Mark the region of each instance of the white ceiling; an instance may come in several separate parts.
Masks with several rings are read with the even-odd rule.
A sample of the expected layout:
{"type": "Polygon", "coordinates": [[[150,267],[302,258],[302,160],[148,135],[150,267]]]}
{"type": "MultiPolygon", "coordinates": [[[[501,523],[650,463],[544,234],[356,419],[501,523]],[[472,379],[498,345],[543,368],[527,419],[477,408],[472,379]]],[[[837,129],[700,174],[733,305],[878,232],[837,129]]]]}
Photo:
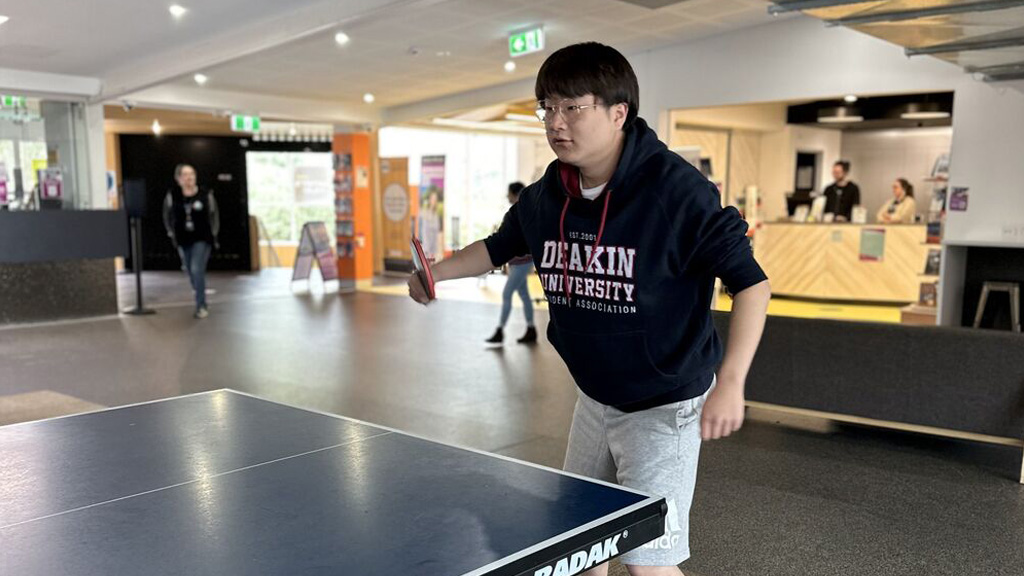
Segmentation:
{"type": "MultiPolygon", "coordinates": [[[[202,71],[210,78],[208,87],[223,90],[360,104],[364,93],[374,93],[379,107],[400,105],[534,76],[546,56],[559,47],[592,39],[615,46],[627,55],[769,21],[764,0],[691,0],[655,11],[612,0],[448,0],[392,10],[344,27],[352,42],[341,48],[334,43],[334,29],[202,71]],[[508,59],[507,34],[533,24],[544,24],[548,49],[541,53],[516,59],[517,71],[509,75],[502,67],[508,59]],[[420,51],[415,57],[409,50],[414,47],[420,51]]],[[[189,75],[172,82],[181,86],[195,86],[189,75]]]]}
{"type": "Polygon", "coordinates": [[[0,13],[11,17],[0,29],[0,77],[4,68],[98,78],[103,88],[93,101],[110,101],[145,94],[147,105],[200,109],[287,110],[291,101],[297,118],[303,113],[328,119],[380,117],[381,110],[532,78],[547,55],[557,48],[590,39],[609,44],[630,55],[770,21],[765,0],[685,0],[657,11],[615,0],[1,0],[0,13]],[[516,59],[518,69],[509,75],[502,67],[508,59],[508,33],[537,23],[545,27],[548,48],[542,53],[516,59]],[[173,19],[166,8],[175,1],[190,9],[182,20],[173,19]],[[333,35],[341,28],[353,39],[346,47],[336,46],[333,35]],[[200,70],[210,78],[205,88],[197,87],[191,76],[200,70]],[[369,107],[361,101],[367,91],[376,95],[376,103],[369,107]]]}
{"type": "Polygon", "coordinates": [[[101,77],[111,70],[154,53],[169,51],[186,44],[200,43],[214,38],[228,28],[277,17],[307,5],[319,4],[321,0],[6,0],[0,2],[0,13],[11,19],[0,27],[0,67],[49,73],[101,77]],[[175,2],[190,9],[181,20],[175,20],[167,9],[175,2]]]}

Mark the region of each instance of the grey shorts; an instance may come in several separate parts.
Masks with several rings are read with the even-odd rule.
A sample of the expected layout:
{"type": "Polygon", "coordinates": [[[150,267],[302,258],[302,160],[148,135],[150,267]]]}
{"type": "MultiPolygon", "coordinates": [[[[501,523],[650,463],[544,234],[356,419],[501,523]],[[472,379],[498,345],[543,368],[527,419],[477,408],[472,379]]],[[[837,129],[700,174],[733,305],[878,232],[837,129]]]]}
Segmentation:
{"type": "Polygon", "coordinates": [[[689,558],[689,514],[695,486],[701,441],[700,418],[703,406],[710,391],[714,389],[714,382],[708,392],[699,397],[633,413],[627,413],[597,402],[580,392],[575,408],[564,467],[565,471],[617,484],[665,498],[668,504],[665,532],[662,537],[621,556],[621,562],[628,565],[647,566],[676,566],[689,558]]]}

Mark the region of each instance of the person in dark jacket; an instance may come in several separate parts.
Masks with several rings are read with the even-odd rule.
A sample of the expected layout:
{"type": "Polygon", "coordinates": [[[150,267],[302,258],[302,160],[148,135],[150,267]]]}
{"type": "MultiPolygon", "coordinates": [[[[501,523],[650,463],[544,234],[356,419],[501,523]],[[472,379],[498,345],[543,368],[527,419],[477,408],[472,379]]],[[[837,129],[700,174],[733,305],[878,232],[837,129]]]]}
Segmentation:
{"type": "MultiPolygon", "coordinates": [[[[508,271],[507,279],[502,296],[502,308],[499,326],[494,333],[486,342],[490,344],[501,344],[504,340],[504,329],[511,315],[513,295],[518,294],[522,302],[527,329],[525,333],[517,342],[521,344],[531,344],[536,342],[537,334],[534,323],[534,310],[528,284],[530,274],[534,269],[533,260],[530,254],[513,258],[507,263],[508,271]]],[[[510,204],[515,204],[518,200],[520,194],[525,187],[521,182],[514,182],[509,185],[507,195],[510,204]]]]}
{"type": "MultiPolygon", "coordinates": [[[[515,257],[531,253],[549,304],[548,338],[566,364],[579,390],[564,467],[568,471],[619,484],[666,498],[668,509],[663,536],[620,557],[632,575],[650,574],[681,575],[677,565],[689,557],[689,517],[701,441],[722,438],[738,430],[744,419],[744,384],[762,333],[771,292],[765,275],[753,257],[745,223],[733,207],[723,208],[717,188],[680,156],[671,152],[638,115],[639,89],[635,73],[620,52],[595,42],[566,47],[551,54],[539,71],[534,91],[549,143],[557,157],[540,180],[524,190],[496,233],[435,265],[435,281],[476,276],[515,257]],[[710,307],[717,276],[734,296],[728,344],[724,349],[714,327],[710,307]]],[[[423,304],[430,302],[417,275],[409,278],[410,297],[423,304]]],[[[605,575],[608,568],[587,562],[588,575],[605,575]]]]}
{"type": "Polygon", "coordinates": [[[213,191],[209,189],[201,189],[197,184],[196,172],[192,166],[180,163],[175,169],[175,179],[177,184],[168,191],[163,204],[163,221],[168,234],[181,259],[183,268],[188,275],[195,294],[195,317],[200,320],[208,316],[206,297],[206,268],[212,249],[218,246],[218,235],[220,226],[219,213],[213,191]]]}

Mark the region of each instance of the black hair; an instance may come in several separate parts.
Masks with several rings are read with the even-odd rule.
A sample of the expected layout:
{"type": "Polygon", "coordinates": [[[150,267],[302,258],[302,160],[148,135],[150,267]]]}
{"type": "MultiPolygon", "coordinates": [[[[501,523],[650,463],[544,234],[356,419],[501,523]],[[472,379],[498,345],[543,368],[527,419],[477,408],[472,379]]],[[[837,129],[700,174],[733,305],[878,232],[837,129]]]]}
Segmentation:
{"type": "Polygon", "coordinates": [[[840,166],[844,169],[844,174],[849,174],[851,167],[851,163],[846,160],[840,160],[835,162],[834,166],[840,166]]]}
{"type": "Polygon", "coordinates": [[[898,178],[897,181],[903,189],[907,197],[914,197],[914,188],[912,184],[908,180],[904,178],[898,178]]]}
{"type": "Polygon", "coordinates": [[[610,106],[621,103],[627,104],[628,108],[624,129],[630,127],[638,114],[639,100],[639,90],[638,81],[634,71],[626,58],[614,48],[595,42],[585,42],[560,49],[549,56],[540,69],[535,86],[535,95],[538,101],[544,100],[553,95],[569,98],[577,98],[591,93],[603,104],[610,106]]]}
{"type": "Polygon", "coordinates": [[[525,186],[522,182],[516,181],[508,185],[508,193],[513,195],[518,196],[525,187],[525,186]]]}

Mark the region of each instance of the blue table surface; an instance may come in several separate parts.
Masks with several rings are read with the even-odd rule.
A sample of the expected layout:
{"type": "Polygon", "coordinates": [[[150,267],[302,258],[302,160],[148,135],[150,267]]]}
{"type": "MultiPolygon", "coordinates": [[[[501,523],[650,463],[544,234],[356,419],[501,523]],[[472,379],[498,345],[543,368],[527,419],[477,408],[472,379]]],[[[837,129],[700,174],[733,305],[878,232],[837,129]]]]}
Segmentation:
{"type": "Polygon", "coordinates": [[[429,441],[372,425],[294,408],[225,390],[76,416],[0,428],[0,574],[150,574],[387,574],[465,574],[547,541],[653,500],[645,495],[568,476],[552,470],[429,441]]]}

